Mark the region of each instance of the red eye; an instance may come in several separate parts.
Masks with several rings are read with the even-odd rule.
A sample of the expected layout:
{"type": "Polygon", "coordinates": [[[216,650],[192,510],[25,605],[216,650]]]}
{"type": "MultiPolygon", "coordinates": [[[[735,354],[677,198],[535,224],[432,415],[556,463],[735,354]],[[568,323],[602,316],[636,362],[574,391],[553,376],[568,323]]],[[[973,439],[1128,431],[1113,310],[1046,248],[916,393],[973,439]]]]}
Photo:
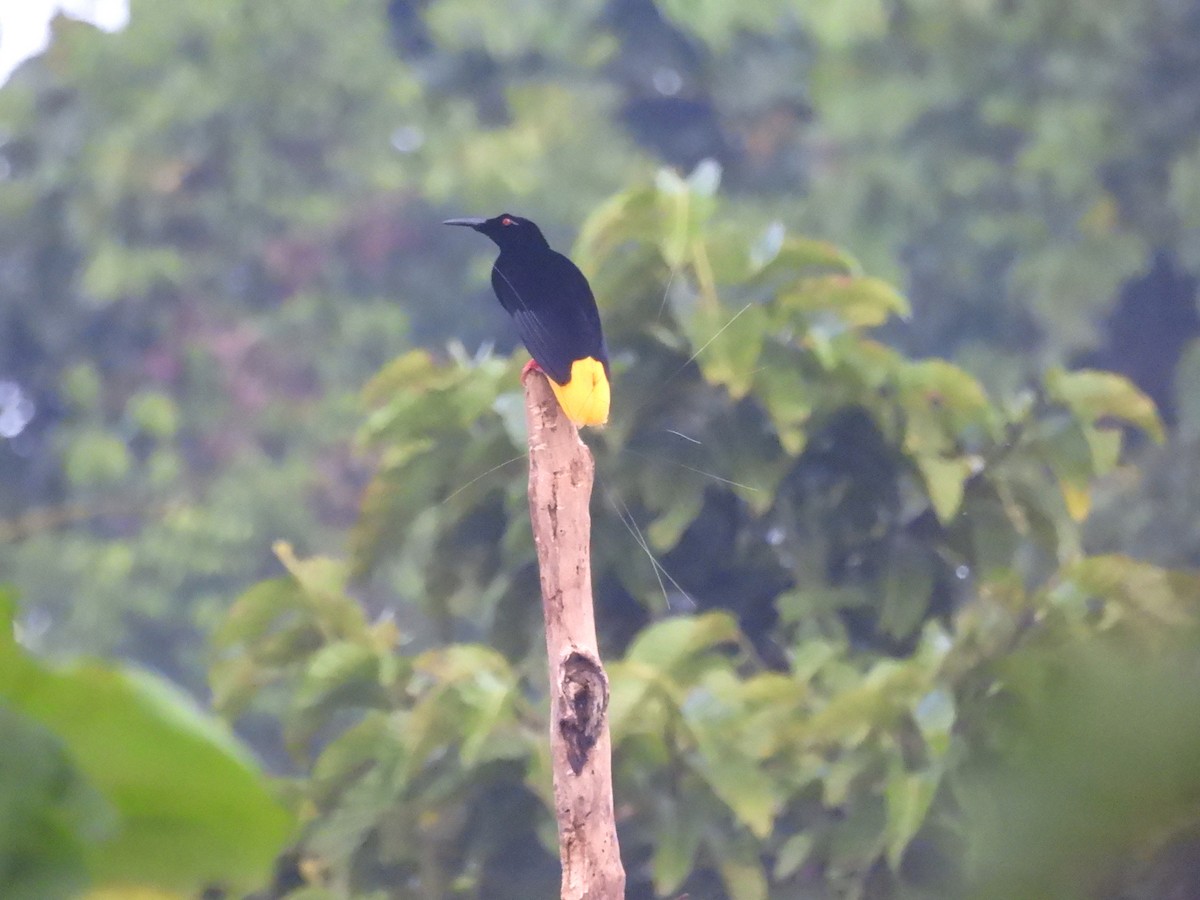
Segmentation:
{"type": "Polygon", "coordinates": [[[511,226],[516,224],[512,218],[508,217],[501,218],[501,226],[511,226]]]}

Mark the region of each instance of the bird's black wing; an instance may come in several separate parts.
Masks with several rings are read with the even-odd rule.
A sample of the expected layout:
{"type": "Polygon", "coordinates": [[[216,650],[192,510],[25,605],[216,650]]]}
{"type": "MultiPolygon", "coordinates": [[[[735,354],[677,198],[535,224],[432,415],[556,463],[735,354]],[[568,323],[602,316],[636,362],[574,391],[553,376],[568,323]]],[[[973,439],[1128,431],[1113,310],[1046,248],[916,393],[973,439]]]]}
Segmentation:
{"type": "Polygon", "coordinates": [[[551,251],[540,255],[536,261],[523,260],[517,265],[508,264],[502,255],[492,272],[493,287],[501,303],[513,318],[523,342],[538,365],[559,384],[570,381],[572,363],[587,357],[595,357],[607,367],[608,361],[598,312],[592,291],[584,275],[567,257],[551,251]]]}

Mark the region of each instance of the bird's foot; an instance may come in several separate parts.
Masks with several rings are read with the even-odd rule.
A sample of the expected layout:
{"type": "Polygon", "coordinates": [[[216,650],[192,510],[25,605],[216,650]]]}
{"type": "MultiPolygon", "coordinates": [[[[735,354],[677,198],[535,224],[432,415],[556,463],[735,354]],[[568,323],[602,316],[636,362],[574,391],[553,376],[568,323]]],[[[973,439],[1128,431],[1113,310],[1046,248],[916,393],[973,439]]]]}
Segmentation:
{"type": "Polygon", "coordinates": [[[531,372],[541,372],[542,370],[535,360],[531,359],[523,367],[520,378],[523,383],[525,379],[531,372]]]}

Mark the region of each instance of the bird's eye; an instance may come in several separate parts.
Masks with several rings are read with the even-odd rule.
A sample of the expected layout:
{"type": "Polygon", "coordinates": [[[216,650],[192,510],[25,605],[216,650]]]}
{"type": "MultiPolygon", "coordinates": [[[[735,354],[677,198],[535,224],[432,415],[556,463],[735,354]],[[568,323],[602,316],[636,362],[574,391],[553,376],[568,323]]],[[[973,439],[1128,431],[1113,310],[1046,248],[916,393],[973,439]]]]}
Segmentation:
{"type": "Polygon", "coordinates": [[[508,217],[501,218],[501,226],[511,226],[517,224],[512,218],[508,217]]]}

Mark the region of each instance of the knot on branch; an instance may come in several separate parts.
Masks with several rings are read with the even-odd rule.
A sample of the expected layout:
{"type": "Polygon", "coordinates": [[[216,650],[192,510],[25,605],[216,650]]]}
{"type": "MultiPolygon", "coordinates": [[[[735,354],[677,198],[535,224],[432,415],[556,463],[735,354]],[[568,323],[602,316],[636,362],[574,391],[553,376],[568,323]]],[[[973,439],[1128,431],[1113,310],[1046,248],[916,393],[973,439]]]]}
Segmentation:
{"type": "Polygon", "coordinates": [[[575,775],[579,775],[587,761],[589,754],[602,732],[609,699],[609,690],[607,678],[599,660],[579,650],[574,650],[564,660],[560,667],[558,727],[565,742],[568,761],[575,775]]]}

